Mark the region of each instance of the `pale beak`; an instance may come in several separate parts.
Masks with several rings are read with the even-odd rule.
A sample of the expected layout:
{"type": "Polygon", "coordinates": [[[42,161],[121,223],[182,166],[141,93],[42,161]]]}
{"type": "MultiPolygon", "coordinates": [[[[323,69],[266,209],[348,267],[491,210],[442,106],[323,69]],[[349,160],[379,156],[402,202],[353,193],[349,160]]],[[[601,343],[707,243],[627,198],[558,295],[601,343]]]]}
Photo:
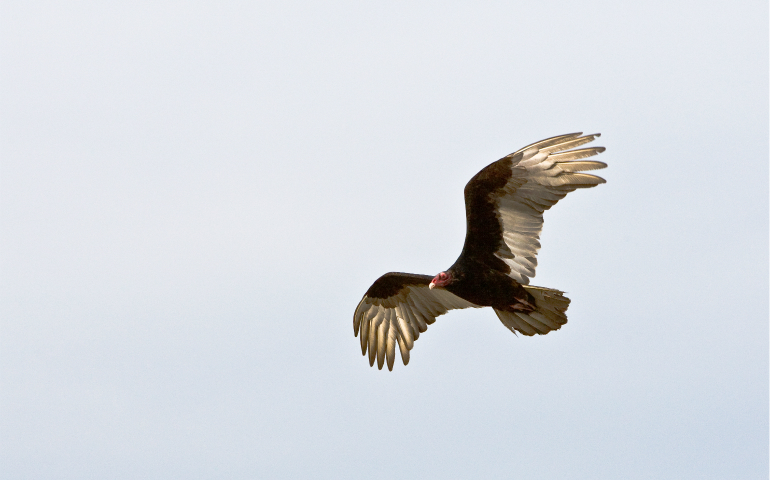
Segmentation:
{"type": "Polygon", "coordinates": [[[429,285],[429,289],[431,289],[431,290],[435,287],[435,283],[433,282],[432,281],[429,285]]]}

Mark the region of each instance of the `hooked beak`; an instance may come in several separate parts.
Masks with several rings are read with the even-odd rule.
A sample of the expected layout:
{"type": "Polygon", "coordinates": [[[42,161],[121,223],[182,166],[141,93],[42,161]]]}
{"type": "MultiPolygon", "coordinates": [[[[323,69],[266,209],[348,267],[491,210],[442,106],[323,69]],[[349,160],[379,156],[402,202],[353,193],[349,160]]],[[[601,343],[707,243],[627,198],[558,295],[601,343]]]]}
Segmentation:
{"type": "Polygon", "coordinates": [[[429,285],[429,289],[431,289],[431,290],[435,287],[435,283],[432,281],[429,285]]]}

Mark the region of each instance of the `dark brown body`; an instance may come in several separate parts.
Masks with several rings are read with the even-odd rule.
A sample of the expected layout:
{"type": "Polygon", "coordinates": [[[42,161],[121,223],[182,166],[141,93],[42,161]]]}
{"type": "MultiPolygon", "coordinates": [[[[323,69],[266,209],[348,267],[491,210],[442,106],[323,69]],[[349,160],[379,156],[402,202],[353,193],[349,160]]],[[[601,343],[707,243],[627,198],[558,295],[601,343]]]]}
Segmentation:
{"type": "Polygon", "coordinates": [[[474,260],[465,258],[461,255],[452,267],[447,271],[454,280],[444,288],[462,298],[477,305],[490,306],[502,310],[510,310],[516,305],[516,310],[532,310],[527,304],[535,306],[535,300],[520,284],[503,273],[474,260]]]}

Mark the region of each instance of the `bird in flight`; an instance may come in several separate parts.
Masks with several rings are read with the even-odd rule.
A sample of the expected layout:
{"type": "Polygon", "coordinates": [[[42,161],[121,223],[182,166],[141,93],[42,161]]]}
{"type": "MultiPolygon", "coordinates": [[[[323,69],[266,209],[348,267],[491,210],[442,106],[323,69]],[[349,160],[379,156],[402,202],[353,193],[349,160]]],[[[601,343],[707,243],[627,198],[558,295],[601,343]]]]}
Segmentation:
{"type": "Polygon", "coordinates": [[[543,223],[543,213],[570,192],[580,188],[589,188],[606,182],[601,177],[580,172],[605,168],[606,163],[584,159],[604,152],[604,147],[577,148],[596,139],[600,134],[584,135],[580,132],[552,137],[529,145],[494,162],[477,173],[465,186],[466,236],[461,254],[452,266],[434,276],[394,272],[386,273],[373,283],[357,306],[354,316],[354,334],[360,338],[362,354],[368,354],[370,366],[376,361],[380,370],[386,362],[389,370],[393,368],[397,345],[404,365],[408,364],[414,343],[436,318],[452,309],[492,307],[505,328],[529,336],[557,330],[567,322],[566,311],[570,302],[562,291],[528,285],[530,278],[535,276],[536,256],[540,247],[539,238],[543,223]]]}

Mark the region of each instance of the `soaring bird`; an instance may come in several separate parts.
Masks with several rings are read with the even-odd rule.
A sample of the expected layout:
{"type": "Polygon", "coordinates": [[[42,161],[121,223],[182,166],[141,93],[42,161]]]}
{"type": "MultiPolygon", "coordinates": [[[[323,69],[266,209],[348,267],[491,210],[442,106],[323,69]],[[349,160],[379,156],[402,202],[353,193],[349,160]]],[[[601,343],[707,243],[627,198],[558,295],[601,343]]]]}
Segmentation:
{"type": "Polygon", "coordinates": [[[357,306],[354,316],[354,334],[359,336],[362,354],[368,354],[370,366],[376,361],[380,370],[386,361],[389,371],[393,368],[397,344],[404,365],[408,364],[414,343],[436,318],[452,309],[492,307],[505,328],[529,336],[557,330],[567,322],[566,311],[570,302],[562,291],[528,285],[530,277],[534,277],[544,212],[572,191],[605,183],[601,177],[580,172],[605,168],[606,163],[585,159],[603,152],[605,147],[575,148],[595,140],[600,134],[584,135],[580,132],[552,137],[529,145],[490,164],[475,175],[465,186],[466,236],[462,252],[452,266],[434,276],[394,272],[386,273],[373,283],[357,306]]]}

